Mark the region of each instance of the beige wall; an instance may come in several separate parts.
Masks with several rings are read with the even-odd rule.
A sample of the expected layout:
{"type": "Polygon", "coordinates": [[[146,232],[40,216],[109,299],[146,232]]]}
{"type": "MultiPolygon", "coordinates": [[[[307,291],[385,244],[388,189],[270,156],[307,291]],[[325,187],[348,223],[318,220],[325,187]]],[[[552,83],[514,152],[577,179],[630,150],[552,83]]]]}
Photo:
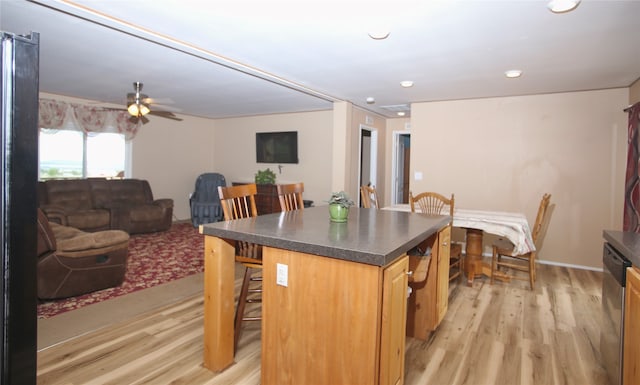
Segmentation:
{"type": "MultiPolygon", "coordinates": [[[[411,172],[422,171],[425,178],[421,181],[411,180],[412,191],[432,190],[455,193],[458,207],[522,212],[533,222],[539,199],[545,191],[552,194],[552,210],[550,226],[540,253],[541,260],[599,268],[603,229],[621,229],[625,159],[626,115],[622,111],[630,102],[640,100],[640,83],[636,82],[631,88],[598,91],[413,104],[411,119],[383,119],[344,102],[332,111],[326,111],[214,120],[184,116],[182,123],[156,117],[143,127],[132,143],[132,177],[150,180],[155,198],[174,198],[176,219],[190,219],[188,197],[199,174],[206,172],[222,172],[229,181],[251,181],[257,170],[269,167],[276,172],[278,182],[305,181],[305,197],[323,206],[331,191],[338,187],[357,197],[358,137],[360,123],[379,128],[378,188],[382,202],[389,203],[391,180],[391,132],[405,129],[405,123],[410,122],[412,143],[411,172]],[[255,163],[255,132],[299,130],[300,164],[284,165],[280,175],[276,165],[255,163]],[[340,137],[334,137],[337,125],[342,127],[340,137]],[[366,116],[374,116],[373,124],[367,124],[366,116]]],[[[460,238],[464,232],[456,231],[453,236],[460,238]]]]}
{"type": "Polygon", "coordinates": [[[406,132],[411,130],[407,130],[407,124],[410,128],[411,118],[394,118],[392,119],[387,119],[386,123],[385,142],[385,156],[386,160],[384,165],[385,173],[385,178],[380,183],[378,190],[379,199],[381,206],[388,206],[391,202],[391,193],[393,186],[392,173],[393,151],[393,136],[394,132],[406,132]]]}
{"type": "Polygon", "coordinates": [[[330,195],[332,179],[332,169],[333,111],[321,111],[317,112],[282,114],[215,120],[215,139],[210,149],[214,157],[215,171],[224,174],[228,184],[235,181],[253,181],[256,171],[269,168],[276,173],[276,183],[305,182],[304,198],[314,200],[314,205],[323,205],[330,195]],[[284,164],[280,174],[277,164],[268,164],[256,163],[255,144],[255,133],[269,131],[298,131],[299,164],[284,164]]]}
{"type": "Polygon", "coordinates": [[[628,102],[629,89],[612,90],[413,104],[411,124],[411,188],[413,192],[429,190],[456,194],[456,207],[523,212],[532,224],[535,219],[536,209],[544,192],[552,193],[550,224],[539,255],[540,259],[560,263],[601,268],[602,229],[621,229],[625,162],[626,115],[622,111],[628,102]],[[412,180],[415,171],[421,171],[425,178],[420,181],[412,180]]]}
{"type": "Polygon", "coordinates": [[[149,122],[141,127],[137,135],[131,143],[132,151],[131,178],[147,179],[151,186],[154,198],[172,198],[174,202],[174,220],[181,220],[190,219],[189,196],[194,190],[196,178],[202,173],[215,171],[214,153],[212,149],[214,142],[214,120],[187,116],[180,116],[184,121],[177,121],[151,116],[149,122]]]}
{"type": "MultiPolygon", "coordinates": [[[[378,133],[377,153],[378,158],[376,175],[377,181],[373,184],[380,185],[385,179],[385,165],[386,159],[385,155],[386,141],[386,119],[379,115],[354,107],[351,114],[349,127],[350,147],[347,151],[348,154],[347,171],[348,178],[345,186],[345,190],[357,204],[359,201],[359,189],[360,185],[359,181],[360,165],[360,130],[362,125],[378,133]]],[[[384,197],[384,193],[378,198],[384,197]]]]}

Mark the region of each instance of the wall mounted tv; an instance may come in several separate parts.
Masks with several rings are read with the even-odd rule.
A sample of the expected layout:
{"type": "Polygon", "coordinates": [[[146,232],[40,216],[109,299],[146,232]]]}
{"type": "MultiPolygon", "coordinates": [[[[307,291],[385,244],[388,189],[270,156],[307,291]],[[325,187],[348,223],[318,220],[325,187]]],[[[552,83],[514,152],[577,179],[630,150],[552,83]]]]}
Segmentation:
{"type": "Polygon", "coordinates": [[[257,163],[298,163],[298,144],[297,131],[290,131],[286,132],[270,132],[256,133],[256,155],[257,163]]]}

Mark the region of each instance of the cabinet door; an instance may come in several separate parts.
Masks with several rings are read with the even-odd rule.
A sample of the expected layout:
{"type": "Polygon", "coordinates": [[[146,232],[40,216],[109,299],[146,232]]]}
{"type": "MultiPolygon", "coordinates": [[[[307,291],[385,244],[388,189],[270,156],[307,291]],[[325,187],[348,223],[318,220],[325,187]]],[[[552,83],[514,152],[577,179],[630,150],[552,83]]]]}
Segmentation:
{"type": "Polygon", "coordinates": [[[640,330],[632,325],[637,325],[640,319],[640,271],[636,268],[631,267],[627,269],[627,282],[625,298],[625,305],[623,355],[623,385],[632,385],[640,383],[640,330]]]}
{"type": "Polygon", "coordinates": [[[440,323],[448,308],[449,267],[450,247],[450,227],[449,225],[423,242],[423,246],[431,246],[431,259],[426,281],[409,284],[414,291],[408,302],[408,308],[407,335],[422,340],[426,340],[431,332],[435,330],[440,323]]]}
{"type": "Polygon", "coordinates": [[[408,257],[404,256],[385,269],[383,275],[381,338],[380,365],[379,385],[394,384],[402,384],[404,380],[404,365],[405,345],[407,298],[408,276],[408,257]]]}
{"type": "Polygon", "coordinates": [[[436,324],[439,324],[444,317],[448,308],[449,280],[450,247],[451,230],[451,226],[447,226],[439,232],[438,239],[438,249],[437,253],[438,261],[437,284],[437,319],[436,324]]]}

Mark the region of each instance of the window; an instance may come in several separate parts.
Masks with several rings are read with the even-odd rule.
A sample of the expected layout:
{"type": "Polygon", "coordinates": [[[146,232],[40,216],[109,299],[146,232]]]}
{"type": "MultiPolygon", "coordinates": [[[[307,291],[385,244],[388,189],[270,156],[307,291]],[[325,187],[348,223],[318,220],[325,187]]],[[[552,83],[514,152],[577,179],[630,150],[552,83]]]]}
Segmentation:
{"type": "Polygon", "coordinates": [[[41,129],[39,137],[39,174],[40,180],[59,178],[110,177],[120,177],[124,176],[126,156],[124,135],[115,133],[97,133],[88,135],[80,131],[62,130],[53,130],[41,129]]]}

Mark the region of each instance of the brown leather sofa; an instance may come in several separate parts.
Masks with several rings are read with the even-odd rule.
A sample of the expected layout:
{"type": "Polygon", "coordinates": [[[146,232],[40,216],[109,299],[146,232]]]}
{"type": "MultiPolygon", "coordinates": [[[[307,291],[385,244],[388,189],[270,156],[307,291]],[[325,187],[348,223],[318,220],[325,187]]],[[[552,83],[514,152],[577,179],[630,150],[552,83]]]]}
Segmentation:
{"type": "Polygon", "coordinates": [[[49,222],[42,210],[38,210],[37,267],[37,294],[39,298],[46,299],[65,298],[120,285],[124,280],[127,264],[129,236],[126,232],[119,230],[108,230],[91,233],[84,232],[75,228],[49,222]]]}
{"type": "Polygon", "coordinates": [[[120,179],[89,178],[85,179],[50,180],[38,182],[38,193],[39,207],[43,210],[50,221],[82,230],[92,232],[111,229],[123,230],[130,234],[155,232],[168,230],[172,224],[173,206],[173,199],[154,199],[149,183],[145,180],[135,179],[120,179]]]}

